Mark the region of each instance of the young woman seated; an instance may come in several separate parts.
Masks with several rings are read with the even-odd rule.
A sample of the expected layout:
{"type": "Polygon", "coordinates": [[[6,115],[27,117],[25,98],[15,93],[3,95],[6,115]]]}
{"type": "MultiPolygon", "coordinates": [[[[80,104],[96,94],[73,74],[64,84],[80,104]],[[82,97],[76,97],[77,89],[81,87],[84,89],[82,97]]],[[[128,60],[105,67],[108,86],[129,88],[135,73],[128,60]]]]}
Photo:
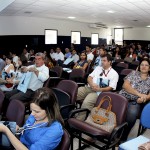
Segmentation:
{"type": "Polygon", "coordinates": [[[59,110],[59,106],[55,95],[50,89],[46,88],[41,88],[36,91],[33,101],[30,103],[31,114],[28,118],[24,126],[21,128],[18,127],[17,130],[21,132],[20,140],[17,139],[7,127],[2,124],[1,126],[0,124],[0,132],[1,132],[5,133],[13,146],[16,150],[52,150],[56,149],[60,142],[63,134],[63,127],[62,129],[63,121],[59,110]]]}
{"type": "Polygon", "coordinates": [[[78,62],[77,60],[77,64],[76,62],[73,68],[75,69],[76,68],[83,68],[81,69],[86,70],[88,66],[87,56],[85,52],[83,52],[80,54],[80,58],[78,62]]]}

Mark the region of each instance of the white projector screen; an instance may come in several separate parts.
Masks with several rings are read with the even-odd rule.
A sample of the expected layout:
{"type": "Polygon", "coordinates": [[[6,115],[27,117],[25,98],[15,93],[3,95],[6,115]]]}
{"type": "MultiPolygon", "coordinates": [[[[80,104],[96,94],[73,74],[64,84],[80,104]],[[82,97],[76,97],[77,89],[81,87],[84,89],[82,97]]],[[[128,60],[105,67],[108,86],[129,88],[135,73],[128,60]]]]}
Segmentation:
{"type": "Polygon", "coordinates": [[[71,43],[76,44],[80,44],[81,42],[81,32],[79,31],[71,31],[71,43]]]}
{"type": "Polygon", "coordinates": [[[58,30],[46,29],[45,30],[45,44],[57,44],[57,40],[58,30]]]}
{"type": "Polygon", "coordinates": [[[91,38],[91,44],[94,45],[98,45],[99,43],[99,34],[97,33],[92,33],[91,38]]]}

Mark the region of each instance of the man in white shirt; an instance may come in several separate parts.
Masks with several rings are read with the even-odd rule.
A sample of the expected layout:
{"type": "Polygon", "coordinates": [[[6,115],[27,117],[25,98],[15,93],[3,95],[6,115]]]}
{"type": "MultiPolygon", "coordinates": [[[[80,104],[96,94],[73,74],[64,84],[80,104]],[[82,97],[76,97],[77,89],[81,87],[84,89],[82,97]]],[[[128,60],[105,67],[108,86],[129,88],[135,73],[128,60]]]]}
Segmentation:
{"type": "MultiPolygon", "coordinates": [[[[107,54],[101,57],[102,64],[102,68],[101,66],[96,67],[94,71],[89,75],[88,80],[88,86],[82,87],[81,87],[78,89],[77,100],[84,100],[82,104],[81,108],[86,108],[90,110],[93,108],[96,102],[98,96],[101,92],[105,92],[115,90],[117,85],[118,79],[119,78],[118,74],[111,66],[112,57],[108,54],[107,54]]],[[[85,113],[80,113],[78,117],[78,119],[84,119],[85,115],[85,113]]]]}
{"type": "MultiPolygon", "coordinates": [[[[32,99],[34,94],[36,90],[42,87],[43,87],[44,82],[49,78],[49,71],[48,67],[45,66],[44,61],[45,58],[43,53],[37,53],[35,56],[35,65],[27,66],[29,67],[24,67],[22,68],[22,72],[25,73],[29,71],[30,72],[32,72],[31,77],[29,84],[27,88],[27,91],[24,93],[21,91],[17,89],[11,90],[13,91],[8,92],[5,94],[5,98],[8,100],[17,99],[21,101],[27,101],[32,99]]],[[[24,82],[26,82],[25,80],[24,82]]]]}
{"type": "Polygon", "coordinates": [[[4,68],[6,64],[4,60],[0,58],[0,71],[1,73],[4,68]]]}
{"type": "Polygon", "coordinates": [[[98,51],[98,55],[100,55],[96,57],[93,68],[94,70],[97,66],[101,66],[102,65],[101,61],[101,57],[106,54],[106,50],[104,48],[100,48],[98,51]]]}
{"type": "Polygon", "coordinates": [[[79,60],[79,56],[77,54],[76,50],[73,50],[72,53],[72,55],[70,56],[73,60],[74,64],[75,63],[79,60]]]}
{"type": "Polygon", "coordinates": [[[26,60],[29,60],[29,56],[30,57],[28,52],[26,48],[24,48],[23,51],[24,56],[28,59],[26,60]]]}
{"type": "Polygon", "coordinates": [[[56,54],[53,48],[51,48],[50,51],[50,55],[53,61],[54,59],[55,61],[55,56],[56,54]]]}
{"type": "Polygon", "coordinates": [[[91,48],[88,44],[86,47],[87,60],[89,64],[90,63],[93,61],[94,57],[93,52],[92,54],[91,48]]]}
{"type": "Polygon", "coordinates": [[[13,63],[15,67],[18,67],[19,66],[18,61],[18,55],[17,57],[15,52],[14,51],[12,55],[13,59],[13,63]]]}
{"type": "Polygon", "coordinates": [[[60,47],[57,47],[56,49],[55,60],[58,64],[58,65],[62,66],[64,59],[64,55],[61,51],[60,47]]]}

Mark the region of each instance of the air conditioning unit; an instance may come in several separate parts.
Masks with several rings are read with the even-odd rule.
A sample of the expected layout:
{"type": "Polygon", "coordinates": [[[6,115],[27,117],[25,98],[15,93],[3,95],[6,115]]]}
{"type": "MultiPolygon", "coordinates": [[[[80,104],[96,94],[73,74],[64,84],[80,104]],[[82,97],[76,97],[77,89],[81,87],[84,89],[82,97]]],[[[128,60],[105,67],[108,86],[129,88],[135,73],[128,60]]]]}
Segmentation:
{"type": "Polygon", "coordinates": [[[94,24],[89,24],[89,27],[92,28],[103,28],[107,29],[108,27],[104,24],[92,23],[94,24]]]}

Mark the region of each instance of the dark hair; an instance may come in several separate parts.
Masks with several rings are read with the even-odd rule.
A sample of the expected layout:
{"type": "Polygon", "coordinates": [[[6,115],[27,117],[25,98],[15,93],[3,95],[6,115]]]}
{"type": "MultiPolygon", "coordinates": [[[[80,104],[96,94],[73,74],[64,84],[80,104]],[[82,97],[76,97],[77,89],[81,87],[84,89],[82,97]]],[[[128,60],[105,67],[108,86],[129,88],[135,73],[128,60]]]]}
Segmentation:
{"type": "MultiPolygon", "coordinates": [[[[140,66],[143,61],[147,61],[150,66],[150,62],[148,58],[143,58],[140,62],[138,68],[139,73],[140,71],[140,66]]],[[[148,73],[150,76],[150,71],[148,73]]]]}
{"type": "Polygon", "coordinates": [[[6,59],[12,60],[11,61],[12,63],[13,59],[9,54],[7,57],[6,55],[6,59]]]}
{"type": "Polygon", "coordinates": [[[106,57],[108,61],[112,61],[112,56],[110,54],[106,54],[100,57],[102,57],[102,58],[106,57]]]}
{"type": "Polygon", "coordinates": [[[87,45],[85,46],[91,48],[91,45],[87,45]]]}
{"type": "Polygon", "coordinates": [[[31,102],[34,103],[40,107],[41,109],[45,110],[49,121],[49,126],[52,122],[56,121],[59,121],[63,126],[64,124],[64,123],[60,113],[60,110],[58,102],[56,96],[51,89],[44,87],[42,88],[41,88],[37,90],[36,90],[33,101],[31,102]]]}
{"type": "Polygon", "coordinates": [[[85,54],[86,58],[84,59],[87,59],[87,54],[85,52],[81,52],[80,55],[81,57],[81,54],[85,54]]]}

